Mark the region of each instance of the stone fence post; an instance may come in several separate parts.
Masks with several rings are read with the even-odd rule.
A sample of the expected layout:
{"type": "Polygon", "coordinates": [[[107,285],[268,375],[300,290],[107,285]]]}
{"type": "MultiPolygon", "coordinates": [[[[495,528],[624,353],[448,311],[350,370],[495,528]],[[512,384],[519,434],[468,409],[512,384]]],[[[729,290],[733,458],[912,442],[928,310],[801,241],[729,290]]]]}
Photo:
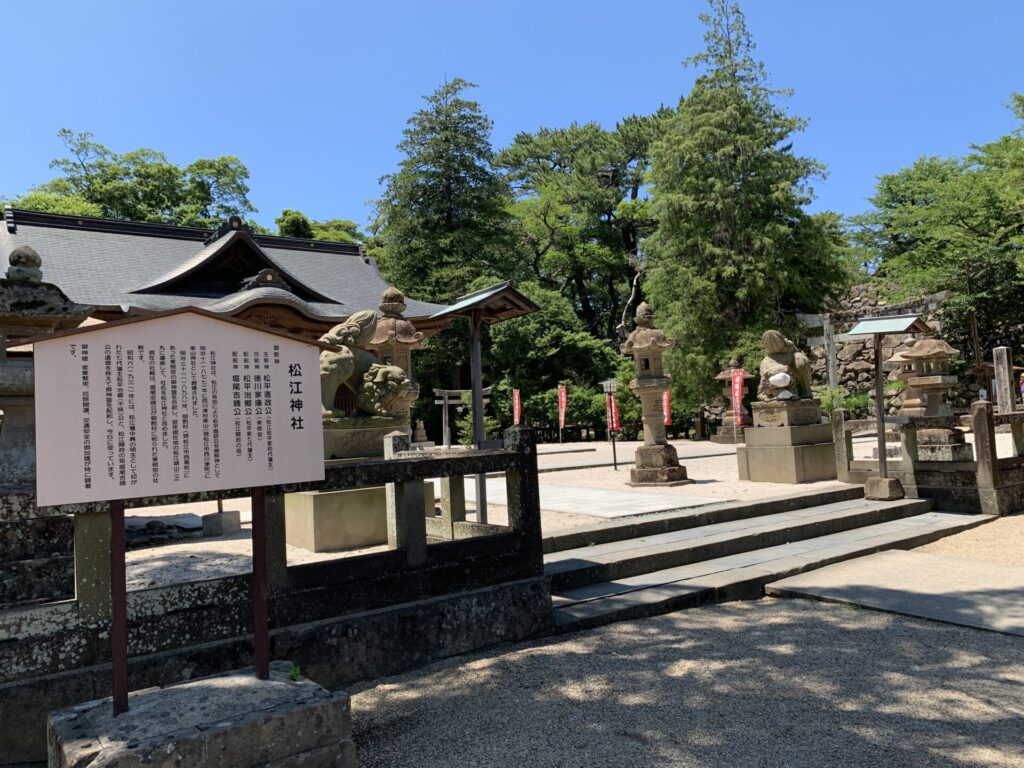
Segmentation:
{"type": "Polygon", "coordinates": [[[999,483],[999,472],[997,458],[995,431],[993,421],[993,408],[991,403],[987,401],[977,401],[972,404],[971,410],[975,443],[977,474],[977,485],[980,490],[984,488],[991,489],[999,483]]]}
{"type": "Polygon", "coordinates": [[[504,448],[517,454],[516,468],[506,471],[509,526],[523,537],[523,554],[538,574],[543,572],[541,518],[535,435],[532,429],[520,426],[513,426],[504,432],[504,448]]]}
{"type": "MultiPolygon", "coordinates": [[[[426,561],[426,523],[424,511],[424,484],[422,478],[417,478],[410,481],[402,481],[386,484],[386,507],[388,542],[389,548],[405,550],[406,560],[409,565],[420,565],[426,561]]],[[[410,436],[400,431],[395,431],[384,437],[384,451],[385,459],[393,459],[396,454],[410,450],[410,436]]]]}
{"type": "Polygon", "coordinates": [[[846,409],[836,408],[831,411],[830,420],[832,427],[832,433],[835,450],[835,457],[837,473],[837,479],[843,482],[848,482],[850,463],[853,457],[852,446],[852,436],[845,428],[845,422],[849,413],[846,409]]]}

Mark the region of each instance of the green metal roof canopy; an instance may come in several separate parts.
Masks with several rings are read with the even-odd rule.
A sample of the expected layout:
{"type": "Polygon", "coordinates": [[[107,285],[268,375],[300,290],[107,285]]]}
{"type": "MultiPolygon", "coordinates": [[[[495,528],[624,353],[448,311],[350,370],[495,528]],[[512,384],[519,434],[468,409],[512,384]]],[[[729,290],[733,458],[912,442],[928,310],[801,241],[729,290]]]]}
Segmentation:
{"type": "Polygon", "coordinates": [[[861,318],[846,336],[874,336],[875,382],[875,398],[878,448],[879,478],[887,478],[887,461],[885,441],[884,412],[884,385],[882,353],[882,338],[886,335],[912,333],[930,333],[932,329],[917,315],[896,315],[861,318]]]}
{"type": "Polygon", "coordinates": [[[882,335],[912,333],[929,333],[931,329],[918,315],[897,315],[893,316],[868,317],[859,319],[856,325],[844,335],[850,336],[878,334],[882,335]]]}
{"type": "MultiPolygon", "coordinates": [[[[483,323],[491,324],[536,312],[540,307],[514,288],[514,281],[507,281],[461,297],[449,307],[432,315],[431,319],[461,316],[468,318],[470,334],[470,358],[473,434],[473,444],[476,449],[484,448],[483,394],[480,337],[480,330],[483,323]]],[[[478,522],[487,523],[487,505],[485,475],[476,475],[476,501],[478,522]]]]}
{"type": "Polygon", "coordinates": [[[514,287],[514,281],[508,281],[459,297],[454,304],[434,314],[430,318],[440,318],[456,316],[469,316],[478,311],[482,320],[492,324],[538,311],[539,307],[514,287]]]}

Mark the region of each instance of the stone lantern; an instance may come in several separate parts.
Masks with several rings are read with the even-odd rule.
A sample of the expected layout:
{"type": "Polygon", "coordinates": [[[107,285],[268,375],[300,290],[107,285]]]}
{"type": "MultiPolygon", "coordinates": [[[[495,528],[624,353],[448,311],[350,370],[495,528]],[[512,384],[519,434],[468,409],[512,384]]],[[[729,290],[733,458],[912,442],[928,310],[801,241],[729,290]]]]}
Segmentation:
{"type": "Polygon", "coordinates": [[[417,331],[412,323],[403,316],[406,307],[404,294],[397,288],[390,286],[382,293],[380,307],[381,316],[377,321],[374,335],[366,347],[376,353],[382,363],[396,365],[404,370],[408,376],[412,376],[411,351],[423,348],[423,333],[417,331]]]}
{"type": "Polygon", "coordinates": [[[630,383],[630,388],[641,400],[644,435],[644,445],[636,449],[635,468],[631,470],[631,486],[671,486],[689,483],[685,467],[679,465],[675,448],[667,443],[662,402],[663,392],[670,386],[671,377],[663,372],[662,354],[675,343],[653,325],[654,314],[650,305],[643,301],[638,307],[635,316],[636,328],[631,332],[622,346],[622,351],[634,358],[635,377],[630,383]]]}
{"type": "MultiPolygon", "coordinates": [[[[415,326],[403,316],[406,307],[404,294],[394,286],[390,286],[381,294],[381,302],[379,306],[381,317],[377,319],[375,333],[366,345],[367,349],[375,353],[383,364],[397,366],[412,378],[411,351],[423,348],[423,333],[416,331],[415,326]]],[[[405,433],[412,434],[411,408],[419,393],[419,386],[414,384],[407,397],[393,409],[393,415],[403,420],[405,424],[405,433]]]]}
{"type": "Polygon", "coordinates": [[[727,407],[722,416],[722,423],[718,433],[710,438],[712,442],[724,444],[734,444],[744,442],[744,428],[752,424],[752,420],[749,412],[742,402],[742,397],[746,394],[748,380],[753,379],[753,375],[740,368],[738,360],[730,360],[728,366],[714,378],[722,382],[723,394],[727,407]],[[741,371],[743,378],[740,401],[738,404],[739,414],[734,407],[732,379],[735,371],[741,371]]]}
{"type": "MultiPolygon", "coordinates": [[[[954,416],[946,400],[947,392],[957,384],[958,377],[949,373],[949,361],[960,352],[941,339],[924,339],[915,343],[912,348],[900,354],[901,373],[897,375],[906,381],[907,387],[899,415],[948,419],[951,424],[954,416]]],[[[973,446],[966,443],[963,432],[950,426],[943,426],[917,429],[918,459],[924,461],[973,461],[973,446]]]]}
{"type": "Polygon", "coordinates": [[[949,417],[951,413],[945,398],[947,392],[956,385],[958,378],[949,373],[949,362],[952,357],[959,355],[959,351],[940,339],[925,339],[918,342],[910,349],[900,354],[901,366],[909,360],[910,370],[904,370],[901,377],[906,381],[907,387],[900,413],[908,416],[949,417]]]}
{"type": "Polygon", "coordinates": [[[35,485],[34,373],[31,359],[7,359],[6,346],[9,340],[45,335],[77,327],[92,313],[94,307],[73,303],[57,286],[42,281],[41,258],[30,246],[19,246],[10,253],[6,278],[0,280],[0,411],[4,412],[0,426],[0,485],[35,485]]]}

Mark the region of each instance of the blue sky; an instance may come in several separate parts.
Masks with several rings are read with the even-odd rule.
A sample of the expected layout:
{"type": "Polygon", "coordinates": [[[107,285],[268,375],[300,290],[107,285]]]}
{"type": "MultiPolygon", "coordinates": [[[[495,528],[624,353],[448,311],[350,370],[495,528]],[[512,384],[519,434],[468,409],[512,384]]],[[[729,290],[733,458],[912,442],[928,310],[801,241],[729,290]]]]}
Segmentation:
{"type": "MultiPolygon", "coordinates": [[[[517,132],[595,120],[610,128],[620,117],[674,104],[691,86],[695,74],[679,62],[702,47],[704,0],[667,2],[575,1],[292,2],[175,0],[171,2],[9,2],[2,11],[5,92],[0,110],[0,195],[14,196],[51,177],[47,163],[62,152],[54,133],[62,126],[88,132],[117,152],[148,146],[183,164],[199,157],[236,154],[248,165],[256,219],[268,227],[283,207],[299,208],[314,218],[352,218],[365,223],[381,176],[395,169],[404,122],[444,78],[461,77],[481,85],[473,94],[494,121],[493,145],[505,146],[517,132]]],[[[814,207],[849,214],[863,211],[877,174],[898,170],[923,154],[955,155],[1018,127],[1005,105],[1011,92],[1024,90],[1019,34],[1024,27],[1024,4],[1016,0],[844,0],[747,0],[741,4],[774,84],[795,90],[787,108],[811,121],[795,149],[828,165],[814,207]]]]}

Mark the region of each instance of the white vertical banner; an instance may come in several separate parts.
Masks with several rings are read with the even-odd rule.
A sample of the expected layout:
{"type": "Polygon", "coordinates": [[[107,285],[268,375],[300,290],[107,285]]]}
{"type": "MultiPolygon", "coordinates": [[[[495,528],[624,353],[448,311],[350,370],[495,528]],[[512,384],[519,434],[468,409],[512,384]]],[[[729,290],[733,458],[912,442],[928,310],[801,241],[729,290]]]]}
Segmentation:
{"type": "Polygon", "coordinates": [[[41,339],[34,344],[38,506],[43,506],[323,480],[324,469],[319,377],[319,347],[313,343],[188,310],[41,339]]]}

